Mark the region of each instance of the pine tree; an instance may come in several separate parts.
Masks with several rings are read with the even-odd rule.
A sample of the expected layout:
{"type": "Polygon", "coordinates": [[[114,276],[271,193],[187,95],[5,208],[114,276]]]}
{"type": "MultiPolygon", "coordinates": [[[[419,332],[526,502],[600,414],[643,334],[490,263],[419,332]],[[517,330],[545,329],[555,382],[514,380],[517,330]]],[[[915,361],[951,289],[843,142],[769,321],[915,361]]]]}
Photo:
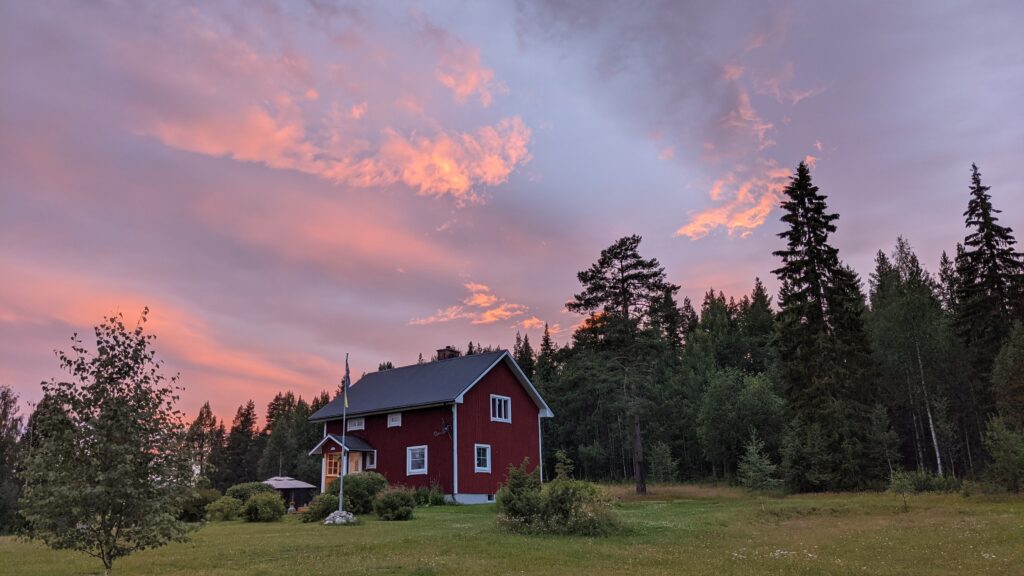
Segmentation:
{"type": "Polygon", "coordinates": [[[1024,255],[1014,249],[1016,242],[1011,229],[998,224],[1000,210],[993,208],[989,187],[982,184],[980,170],[972,163],[970,198],[964,216],[968,233],[964,241],[964,251],[957,258],[957,274],[959,278],[956,297],[959,305],[956,320],[958,331],[968,350],[972,366],[973,378],[982,402],[981,410],[990,410],[988,383],[994,358],[1008,334],[1015,319],[1021,319],[1024,312],[1024,255]]]}
{"type": "Polygon", "coordinates": [[[237,484],[243,482],[256,481],[258,476],[258,462],[262,451],[259,445],[255,406],[251,400],[238,408],[226,441],[223,476],[227,485],[237,484]]]}
{"type": "MultiPolygon", "coordinates": [[[[519,343],[518,352],[514,353],[514,358],[526,376],[532,380],[534,376],[536,364],[535,355],[534,351],[530,343],[528,334],[526,334],[519,343]]],[[[517,331],[517,342],[519,341],[517,331]]]]}
{"type": "Polygon", "coordinates": [[[537,357],[535,372],[537,383],[543,390],[554,381],[556,374],[554,355],[555,355],[556,349],[550,334],[549,326],[546,322],[540,347],[537,357]]]}
{"type": "Polygon", "coordinates": [[[755,278],[755,284],[749,298],[744,298],[737,320],[739,327],[740,346],[742,357],[741,368],[748,373],[758,373],[765,372],[768,368],[770,353],[770,343],[774,330],[774,314],[771,308],[771,298],[763,284],[759,278],[755,278]]]}

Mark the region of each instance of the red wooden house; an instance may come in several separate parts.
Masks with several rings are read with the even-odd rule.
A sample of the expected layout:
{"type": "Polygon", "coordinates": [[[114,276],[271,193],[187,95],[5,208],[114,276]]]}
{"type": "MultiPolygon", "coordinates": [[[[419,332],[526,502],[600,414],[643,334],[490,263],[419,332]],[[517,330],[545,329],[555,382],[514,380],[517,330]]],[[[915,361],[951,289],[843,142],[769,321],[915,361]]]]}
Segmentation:
{"type": "Polygon", "coordinates": [[[462,503],[490,502],[504,479],[507,468],[528,458],[534,466],[541,462],[541,419],[554,415],[507,350],[459,357],[453,349],[441,349],[437,361],[386,370],[365,375],[350,388],[346,435],[342,446],[342,397],[336,399],[313,414],[309,420],[324,424],[324,438],[310,453],[322,455],[321,491],[345,469],[348,473],[372,470],[384,475],[390,484],[417,487],[438,486],[449,499],[462,503]]]}

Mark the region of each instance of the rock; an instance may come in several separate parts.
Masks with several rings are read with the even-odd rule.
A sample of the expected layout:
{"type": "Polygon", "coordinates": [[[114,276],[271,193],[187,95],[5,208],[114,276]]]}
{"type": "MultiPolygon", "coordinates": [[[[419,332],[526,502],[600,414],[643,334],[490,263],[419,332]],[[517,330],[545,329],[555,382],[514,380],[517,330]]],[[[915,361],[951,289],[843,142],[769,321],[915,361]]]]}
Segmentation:
{"type": "Polygon", "coordinates": [[[325,525],[335,525],[348,524],[356,522],[356,518],[354,514],[346,511],[334,511],[327,516],[324,522],[325,525]]]}

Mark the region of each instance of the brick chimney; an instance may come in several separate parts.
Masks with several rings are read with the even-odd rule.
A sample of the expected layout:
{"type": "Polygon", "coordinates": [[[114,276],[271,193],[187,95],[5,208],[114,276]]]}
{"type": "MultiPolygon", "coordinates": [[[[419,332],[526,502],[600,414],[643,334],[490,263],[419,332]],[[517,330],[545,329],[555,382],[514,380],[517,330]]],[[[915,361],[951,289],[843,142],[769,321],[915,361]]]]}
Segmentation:
{"type": "Polygon", "coordinates": [[[451,346],[447,346],[437,350],[436,354],[437,361],[460,357],[462,352],[451,346]]]}

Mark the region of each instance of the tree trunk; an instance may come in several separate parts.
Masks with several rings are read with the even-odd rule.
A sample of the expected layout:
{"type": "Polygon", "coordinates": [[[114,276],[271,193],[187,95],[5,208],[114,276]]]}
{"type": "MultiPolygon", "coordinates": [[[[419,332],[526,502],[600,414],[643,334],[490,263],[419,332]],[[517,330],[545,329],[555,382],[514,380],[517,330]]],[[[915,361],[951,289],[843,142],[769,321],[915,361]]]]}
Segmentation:
{"type": "Polygon", "coordinates": [[[912,428],[914,436],[914,443],[917,460],[917,469],[920,470],[923,468],[923,452],[921,446],[917,413],[914,404],[912,392],[910,384],[910,378],[908,373],[907,378],[907,385],[909,402],[909,406],[912,418],[912,428]]]}
{"type": "Polygon", "coordinates": [[[636,482],[636,494],[643,495],[647,494],[646,481],[646,473],[644,464],[644,460],[641,425],[639,414],[634,414],[634,430],[633,439],[634,461],[634,475],[636,482]]]}
{"type": "Polygon", "coordinates": [[[943,468],[941,455],[936,433],[933,417],[930,408],[930,402],[926,384],[919,344],[915,338],[915,347],[921,383],[928,422],[936,459],[937,473],[939,476],[943,476],[943,468]]]}

